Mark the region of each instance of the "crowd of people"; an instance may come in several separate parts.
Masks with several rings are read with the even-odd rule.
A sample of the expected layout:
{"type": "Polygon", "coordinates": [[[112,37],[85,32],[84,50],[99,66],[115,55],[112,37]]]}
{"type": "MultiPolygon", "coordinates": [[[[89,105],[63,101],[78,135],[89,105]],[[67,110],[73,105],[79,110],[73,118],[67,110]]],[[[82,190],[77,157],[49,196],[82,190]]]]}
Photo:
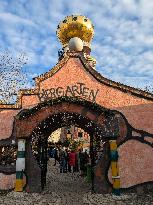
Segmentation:
{"type": "Polygon", "coordinates": [[[83,153],[83,149],[82,148],[76,151],[72,149],[68,148],[67,148],[60,146],[59,147],[55,146],[56,147],[50,147],[48,151],[48,152],[50,158],[54,158],[55,161],[54,166],[58,163],[59,163],[60,173],[75,172],[80,172],[81,177],[82,176],[86,176],[87,172],[87,165],[90,164],[90,157],[86,149],[83,153]]]}

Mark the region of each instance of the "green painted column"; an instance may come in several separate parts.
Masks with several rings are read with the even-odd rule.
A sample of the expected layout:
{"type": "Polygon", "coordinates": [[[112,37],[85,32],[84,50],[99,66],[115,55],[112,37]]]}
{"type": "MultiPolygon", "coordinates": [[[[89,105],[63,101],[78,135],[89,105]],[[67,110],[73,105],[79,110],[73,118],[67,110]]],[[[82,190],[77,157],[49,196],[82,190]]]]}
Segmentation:
{"type": "Polygon", "coordinates": [[[17,154],[16,167],[16,176],[15,191],[18,192],[22,192],[23,190],[24,185],[23,178],[23,173],[25,169],[25,139],[19,139],[18,142],[18,150],[17,154]]]}

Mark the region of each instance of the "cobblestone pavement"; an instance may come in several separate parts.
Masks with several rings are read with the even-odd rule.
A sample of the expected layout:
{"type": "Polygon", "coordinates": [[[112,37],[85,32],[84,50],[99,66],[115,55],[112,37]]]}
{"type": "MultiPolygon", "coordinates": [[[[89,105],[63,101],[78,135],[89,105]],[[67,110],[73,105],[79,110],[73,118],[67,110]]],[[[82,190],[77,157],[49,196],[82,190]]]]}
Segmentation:
{"type": "Polygon", "coordinates": [[[129,194],[123,194],[119,197],[108,194],[103,195],[101,194],[92,194],[90,190],[91,186],[85,180],[85,179],[79,176],[79,173],[65,173],[59,174],[59,165],[53,166],[53,162],[51,159],[49,162],[47,180],[47,185],[45,189],[42,193],[19,193],[13,191],[6,194],[0,194],[0,205],[153,205],[153,194],[141,196],[139,196],[133,193],[129,194]]]}

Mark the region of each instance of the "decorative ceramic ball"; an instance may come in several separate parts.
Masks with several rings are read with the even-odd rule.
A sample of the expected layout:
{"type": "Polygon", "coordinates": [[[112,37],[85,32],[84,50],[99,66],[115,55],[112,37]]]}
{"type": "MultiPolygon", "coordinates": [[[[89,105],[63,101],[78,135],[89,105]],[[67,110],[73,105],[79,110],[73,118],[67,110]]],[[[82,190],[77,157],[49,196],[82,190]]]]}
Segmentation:
{"type": "Polygon", "coordinates": [[[80,38],[76,37],[72,38],[71,38],[69,42],[68,46],[71,51],[77,51],[78,52],[83,50],[83,42],[80,38]]]}

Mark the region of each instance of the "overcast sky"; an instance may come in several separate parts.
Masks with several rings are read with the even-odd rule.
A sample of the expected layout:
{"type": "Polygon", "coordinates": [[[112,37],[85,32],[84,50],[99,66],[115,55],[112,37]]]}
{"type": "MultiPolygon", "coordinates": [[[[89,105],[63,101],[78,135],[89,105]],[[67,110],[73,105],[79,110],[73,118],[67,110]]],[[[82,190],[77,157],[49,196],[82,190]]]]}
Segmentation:
{"type": "Polygon", "coordinates": [[[31,78],[43,73],[47,71],[57,63],[58,57],[58,50],[62,48],[56,36],[56,29],[58,24],[66,15],[79,14],[84,15],[91,19],[95,28],[95,35],[92,44],[92,56],[97,59],[97,64],[96,69],[104,76],[110,79],[132,86],[142,88],[146,85],[153,85],[153,0],[71,0],[0,0],[0,51],[2,52],[7,49],[15,55],[21,52],[25,52],[29,59],[26,69],[31,78]]]}

